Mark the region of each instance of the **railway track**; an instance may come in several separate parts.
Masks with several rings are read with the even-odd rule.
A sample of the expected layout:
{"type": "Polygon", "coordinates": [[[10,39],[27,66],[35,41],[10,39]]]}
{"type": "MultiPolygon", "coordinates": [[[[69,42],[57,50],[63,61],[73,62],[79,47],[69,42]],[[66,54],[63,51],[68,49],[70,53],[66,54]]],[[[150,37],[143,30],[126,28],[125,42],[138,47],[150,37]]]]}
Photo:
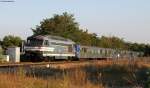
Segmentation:
{"type": "Polygon", "coordinates": [[[35,62],[37,63],[29,62],[14,63],[2,63],[0,64],[0,68],[7,67],[21,67],[32,66],[37,67],[44,66],[49,67],[62,68],[60,67],[64,68],[75,67],[79,66],[83,66],[91,64],[97,64],[101,66],[111,64],[131,64],[135,63],[144,64],[148,64],[150,63],[149,61],[145,61],[135,60],[136,61],[125,60],[121,59],[123,60],[90,60],[84,61],[86,60],[80,61],[61,61],[47,62],[35,62]]]}
{"type": "Polygon", "coordinates": [[[39,66],[52,65],[59,65],[72,64],[79,64],[83,63],[94,62],[94,60],[90,60],[92,61],[62,61],[48,62],[38,62],[34,63],[32,62],[28,62],[14,63],[2,63],[1,62],[0,67],[17,67],[30,66],[39,66]]]}

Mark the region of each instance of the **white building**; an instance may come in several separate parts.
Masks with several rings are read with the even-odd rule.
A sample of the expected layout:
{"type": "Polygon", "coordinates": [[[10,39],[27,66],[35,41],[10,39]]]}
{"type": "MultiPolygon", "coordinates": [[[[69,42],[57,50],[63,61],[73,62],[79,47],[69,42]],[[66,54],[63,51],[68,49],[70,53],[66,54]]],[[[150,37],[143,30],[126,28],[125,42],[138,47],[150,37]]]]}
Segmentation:
{"type": "Polygon", "coordinates": [[[20,62],[20,47],[9,47],[11,48],[7,48],[6,53],[8,56],[9,54],[9,62],[14,62],[12,63],[20,62]]]}

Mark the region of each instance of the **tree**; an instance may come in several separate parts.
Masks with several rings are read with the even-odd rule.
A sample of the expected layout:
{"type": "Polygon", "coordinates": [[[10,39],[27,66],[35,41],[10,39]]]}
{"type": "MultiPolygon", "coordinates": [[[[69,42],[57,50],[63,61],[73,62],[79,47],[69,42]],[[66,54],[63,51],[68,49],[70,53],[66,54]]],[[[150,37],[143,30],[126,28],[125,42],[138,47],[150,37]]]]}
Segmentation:
{"type": "Polygon", "coordinates": [[[72,14],[69,14],[66,12],[61,15],[55,14],[54,17],[48,19],[48,18],[43,20],[43,21],[40,22],[40,25],[38,25],[37,24],[36,29],[32,29],[32,30],[35,36],[36,35],[40,35],[38,34],[42,35],[46,35],[48,34],[53,35],[57,35],[65,37],[70,37],[71,34],[79,30],[79,26],[77,22],[75,22],[75,19],[72,14]]]}
{"type": "MultiPolygon", "coordinates": [[[[98,35],[94,33],[89,33],[87,29],[84,31],[83,29],[79,29],[79,25],[78,22],[75,21],[74,15],[70,14],[69,14],[66,12],[60,15],[56,14],[51,18],[47,18],[40,22],[40,25],[36,25],[36,28],[34,29],[32,29],[34,35],[53,35],[60,36],[71,39],[72,40],[78,44],[90,46],[94,46],[108,48],[121,49],[137,51],[144,52],[146,56],[147,55],[150,55],[150,46],[145,44],[132,43],[126,42],[121,38],[115,37],[116,36],[108,37],[104,36],[100,37],[96,36],[98,35]]],[[[6,45],[8,46],[7,43],[6,45]]]]}
{"type": "Polygon", "coordinates": [[[109,37],[103,36],[100,38],[100,44],[98,44],[102,47],[107,48],[122,49],[125,49],[125,44],[124,40],[114,36],[113,37],[109,37]]]}
{"type": "Polygon", "coordinates": [[[69,14],[66,12],[61,15],[56,14],[51,18],[44,19],[44,20],[40,22],[40,25],[37,25],[35,29],[32,29],[32,30],[35,36],[36,35],[52,35],[61,36],[67,38],[68,38],[79,44],[86,45],[93,45],[90,43],[92,43],[91,39],[94,37],[96,37],[90,34],[88,34],[88,31],[84,31],[81,29],[79,29],[79,24],[76,22],[75,21],[74,15],[70,14],[69,14]]]}
{"type": "Polygon", "coordinates": [[[91,45],[94,46],[99,46],[100,39],[99,38],[96,33],[92,33],[91,35],[90,33],[91,41],[91,45]]]}
{"type": "Polygon", "coordinates": [[[20,46],[22,42],[22,39],[20,37],[16,36],[8,35],[9,36],[5,36],[3,39],[2,43],[2,47],[5,49],[9,47],[16,46],[20,46]]]}

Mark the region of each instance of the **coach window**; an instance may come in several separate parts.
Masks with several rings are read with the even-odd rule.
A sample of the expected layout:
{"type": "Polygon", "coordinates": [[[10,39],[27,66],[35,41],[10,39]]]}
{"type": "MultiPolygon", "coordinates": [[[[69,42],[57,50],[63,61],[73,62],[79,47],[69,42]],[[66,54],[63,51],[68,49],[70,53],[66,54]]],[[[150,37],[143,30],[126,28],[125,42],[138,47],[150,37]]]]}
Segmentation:
{"type": "Polygon", "coordinates": [[[108,50],[108,54],[110,55],[111,54],[111,50],[108,50]]]}
{"type": "Polygon", "coordinates": [[[82,48],[82,50],[85,54],[87,52],[87,48],[82,48]]]}
{"type": "Polygon", "coordinates": [[[100,54],[104,53],[103,52],[101,48],[100,50],[100,54]]]}
{"type": "Polygon", "coordinates": [[[49,46],[49,42],[50,41],[46,40],[45,39],[44,46],[49,46]]]}

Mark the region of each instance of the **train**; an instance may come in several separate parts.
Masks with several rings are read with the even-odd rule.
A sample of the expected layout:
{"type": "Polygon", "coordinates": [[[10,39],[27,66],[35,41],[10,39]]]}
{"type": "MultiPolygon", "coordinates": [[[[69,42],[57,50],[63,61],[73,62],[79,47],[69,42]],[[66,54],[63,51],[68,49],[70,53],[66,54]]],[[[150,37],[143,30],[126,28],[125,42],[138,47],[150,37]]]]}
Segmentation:
{"type": "Polygon", "coordinates": [[[70,60],[91,59],[104,59],[121,58],[132,58],[137,57],[141,55],[141,52],[130,51],[126,50],[117,49],[105,48],[90,46],[86,46],[77,44],[73,41],[69,39],[63,37],[50,35],[35,35],[27,38],[26,44],[24,46],[25,55],[29,57],[30,58],[35,61],[44,60],[48,60],[48,61],[60,59],[70,60]]]}

